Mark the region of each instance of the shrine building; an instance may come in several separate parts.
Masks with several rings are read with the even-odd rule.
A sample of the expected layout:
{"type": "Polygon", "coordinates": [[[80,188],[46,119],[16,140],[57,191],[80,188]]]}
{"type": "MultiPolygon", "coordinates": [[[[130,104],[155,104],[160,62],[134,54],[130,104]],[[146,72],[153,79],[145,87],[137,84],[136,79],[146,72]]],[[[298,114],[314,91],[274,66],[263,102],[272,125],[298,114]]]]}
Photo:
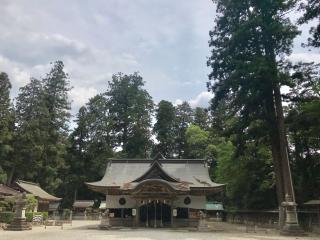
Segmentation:
{"type": "Polygon", "coordinates": [[[96,182],[86,183],[89,188],[95,191],[106,195],[106,207],[109,216],[108,223],[112,226],[143,227],[170,227],[197,226],[199,219],[199,213],[206,208],[207,196],[224,191],[224,184],[213,183],[209,176],[207,161],[203,159],[164,159],[159,157],[152,159],[109,159],[104,177],[100,181],[96,182]]]}

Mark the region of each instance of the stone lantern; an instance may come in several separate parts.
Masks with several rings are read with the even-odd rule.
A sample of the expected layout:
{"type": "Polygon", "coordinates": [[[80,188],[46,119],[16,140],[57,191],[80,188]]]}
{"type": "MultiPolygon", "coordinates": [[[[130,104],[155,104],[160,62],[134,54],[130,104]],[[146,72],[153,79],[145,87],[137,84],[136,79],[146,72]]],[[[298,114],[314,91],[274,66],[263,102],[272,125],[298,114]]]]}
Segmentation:
{"type": "Polygon", "coordinates": [[[12,223],[5,229],[11,231],[16,231],[31,230],[32,228],[32,226],[31,225],[27,223],[25,215],[27,202],[26,193],[24,192],[16,201],[16,206],[15,215],[12,223]]]}

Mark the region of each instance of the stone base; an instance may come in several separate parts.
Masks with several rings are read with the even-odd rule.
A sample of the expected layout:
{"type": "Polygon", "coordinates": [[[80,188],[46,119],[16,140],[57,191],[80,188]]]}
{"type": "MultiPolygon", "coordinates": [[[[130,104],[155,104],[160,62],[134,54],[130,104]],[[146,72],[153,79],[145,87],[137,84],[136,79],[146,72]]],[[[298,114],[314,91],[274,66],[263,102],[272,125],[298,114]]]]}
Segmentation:
{"type": "Polygon", "coordinates": [[[104,230],[108,230],[112,227],[109,225],[99,225],[99,229],[104,230]]]}
{"type": "Polygon", "coordinates": [[[306,236],[307,234],[302,230],[298,224],[286,224],[282,229],[281,231],[280,229],[280,235],[289,236],[306,236]]]}
{"type": "Polygon", "coordinates": [[[199,224],[197,228],[199,232],[200,231],[205,232],[210,231],[210,229],[208,225],[206,220],[201,220],[200,219],[199,224]]]}
{"type": "Polygon", "coordinates": [[[9,225],[8,226],[5,230],[12,231],[20,231],[31,230],[32,228],[31,224],[27,223],[25,218],[14,218],[12,223],[9,225]]]}
{"type": "Polygon", "coordinates": [[[99,226],[99,229],[107,230],[111,228],[110,221],[110,219],[108,218],[103,218],[102,217],[101,222],[99,226]]]}

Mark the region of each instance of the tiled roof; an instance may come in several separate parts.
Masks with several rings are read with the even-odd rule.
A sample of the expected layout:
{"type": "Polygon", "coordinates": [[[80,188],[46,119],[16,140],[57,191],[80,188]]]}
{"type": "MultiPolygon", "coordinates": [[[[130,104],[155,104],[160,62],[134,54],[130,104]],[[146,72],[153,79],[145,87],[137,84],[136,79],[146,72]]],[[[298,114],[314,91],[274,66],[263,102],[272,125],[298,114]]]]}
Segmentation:
{"type": "Polygon", "coordinates": [[[34,195],[36,197],[38,197],[45,200],[52,201],[58,201],[62,199],[60,198],[58,198],[48,193],[42,189],[39,185],[35,183],[19,180],[15,182],[20,188],[28,193],[30,193],[34,195]]]}
{"type": "Polygon", "coordinates": [[[19,192],[5,185],[1,184],[0,185],[0,195],[5,196],[13,196],[19,194],[19,192]]]}
{"type": "MultiPolygon", "coordinates": [[[[224,186],[224,184],[213,183],[208,172],[208,167],[205,160],[201,159],[159,159],[159,163],[163,171],[169,176],[177,180],[176,183],[169,181],[171,185],[183,184],[183,188],[215,188],[224,186]]],[[[86,184],[90,187],[118,187],[121,189],[127,189],[134,188],[138,183],[135,182],[136,179],[139,179],[150,170],[150,167],[154,165],[154,160],[150,159],[125,159],[117,160],[113,159],[108,161],[107,168],[104,177],[100,181],[88,183],[86,184]]]]}

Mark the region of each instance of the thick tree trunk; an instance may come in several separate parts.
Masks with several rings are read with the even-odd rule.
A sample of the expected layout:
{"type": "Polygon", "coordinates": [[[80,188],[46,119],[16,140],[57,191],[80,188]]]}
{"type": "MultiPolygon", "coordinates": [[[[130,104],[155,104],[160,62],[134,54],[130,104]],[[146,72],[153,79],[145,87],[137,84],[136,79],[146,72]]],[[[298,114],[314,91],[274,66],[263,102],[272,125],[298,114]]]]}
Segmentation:
{"type": "Polygon", "coordinates": [[[287,149],[287,143],[285,127],[284,123],[284,119],[282,103],[280,88],[278,84],[274,84],[274,91],[275,105],[277,116],[277,123],[279,135],[279,143],[281,159],[282,171],[284,176],[285,194],[289,196],[293,202],[295,202],[295,198],[291,173],[287,149]]]}
{"type": "Polygon", "coordinates": [[[279,208],[279,226],[280,230],[284,225],[285,217],[284,208],[280,206],[285,200],[285,193],[283,183],[284,182],[281,163],[281,156],[279,147],[280,145],[278,135],[278,129],[276,121],[276,111],[274,106],[273,97],[273,92],[270,84],[268,91],[268,98],[266,101],[266,107],[267,113],[266,113],[268,121],[269,127],[269,132],[271,148],[273,163],[275,176],[276,184],[277,199],[279,208]]]}
{"type": "Polygon", "coordinates": [[[15,166],[13,166],[9,173],[6,184],[9,186],[12,184],[13,178],[15,171],[15,166]]]}

